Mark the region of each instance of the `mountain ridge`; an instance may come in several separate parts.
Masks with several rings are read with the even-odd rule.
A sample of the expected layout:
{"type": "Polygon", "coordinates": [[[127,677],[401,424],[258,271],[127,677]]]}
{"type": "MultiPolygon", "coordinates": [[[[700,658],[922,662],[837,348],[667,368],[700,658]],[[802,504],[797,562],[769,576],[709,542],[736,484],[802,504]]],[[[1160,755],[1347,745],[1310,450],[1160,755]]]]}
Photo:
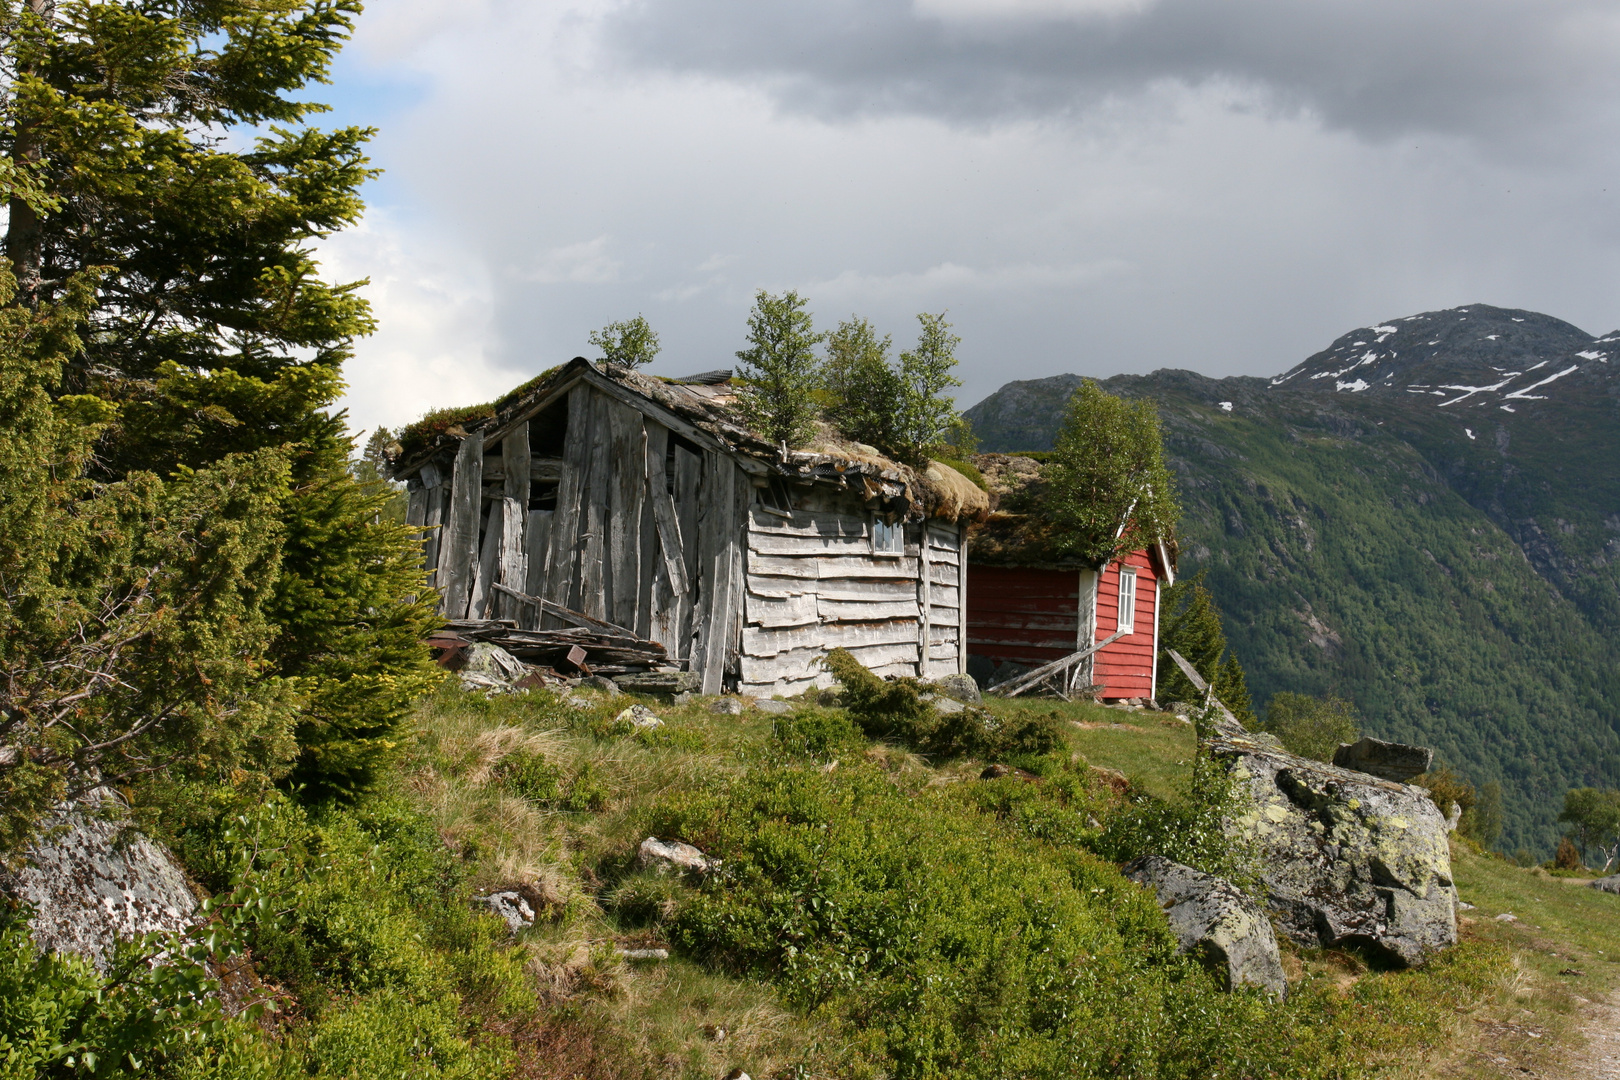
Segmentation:
{"type": "MultiPolygon", "coordinates": [[[[1158,401],[1172,464],[1182,490],[1184,571],[1206,573],[1226,612],[1229,635],[1260,701],[1278,690],[1343,693],[1357,701],[1371,733],[1426,741],[1477,783],[1498,778],[1511,795],[1505,844],[1545,849],[1556,836],[1555,816],[1564,788],[1578,784],[1620,785],[1620,684],[1614,677],[1620,628],[1620,479],[1604,466],[1620,455],[1620,334],[1599,338],[1552,317],[1515,309],[1470,305],[1355,329],[1275,378],[1210,378],[1178,368],[1098,381],[1112,393],[1158,401]]],[[[1047,449],[1078,375],[1012,382],[966,412],[987,451],[1047,449]]]]}

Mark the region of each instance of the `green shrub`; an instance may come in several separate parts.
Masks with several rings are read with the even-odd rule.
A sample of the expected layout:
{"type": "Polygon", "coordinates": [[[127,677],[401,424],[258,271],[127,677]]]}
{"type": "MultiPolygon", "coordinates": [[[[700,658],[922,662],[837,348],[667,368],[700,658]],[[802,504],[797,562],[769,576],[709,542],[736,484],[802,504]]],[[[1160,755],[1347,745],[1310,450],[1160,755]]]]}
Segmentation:
{"type": "Polygon", "coordinates": [[[1290,752],[1315,760],[1329,762],[1340,743],[1354,743],[1360,736],[1360,723],[1350,702],[1332,695],[1321,699],[1293,692],[1279,692],[1269,699],[1262,729],[1275,735],[1290,752]]]}
{"type": "Polygon", "coordinates": [[[708,741],[702,731],[692,728],[667,724],[637,731],[635,737],[637,743],[650,749],[665,748],[690,753],[702,753],[708,749],[708,741]]]}
{"type": "Polygon", "coordinates": [[[772,728],[772,743],[776,750],[790,758],[801,757],[819,762],[862,752],[868,744],[867,739],[845,712],[814,709],[777,717],[772,728]]]}
{"type": "Polygon", "coordinates": [[[457,1014],[456,999],[414,1000],[398,990],[390,989],[365,997],[346,1001],[323,1016],[309,1043],[310,1056],[320,1064],[321,1074],[334,1077],[387,1077],[391,1080],[478,1080],[503,1074],[510,1063],[504,1047],[474,1044],[464,1037],[466,1025],[457,1014]]]}
{"type": "Polygon", "coordinates": [[[561,797],[562,768],[546,760],[545,755],[520,749],[509,753],[498,762],[493,771],[493,776],[503,788],[512,794],[541,806],[550,806],[561,797]]]}
{"type": "Polygon", "coordinates": [[[561,808],[573,812],[599,811],[607,804],[613,792],[597,766],[587,761],[582,763],[569,783],[567,793],[561,804],[561,808]]]}
{"type": "Polygon", "coordinates": [[[882,680],[863,666],[845,649],[834,649],[826,657],[825,664],[844,687],[843,700],[849,715],[869,738],[891,738],[925,753],[946,757],[971,756],[986,758],[1051,753],[1064,745],[1061,724],[1054,716],[1021,715],[1006,721],[982,709],[970,708],[944,716],[920,696],[924,687],[913,678],[882,680]]]}

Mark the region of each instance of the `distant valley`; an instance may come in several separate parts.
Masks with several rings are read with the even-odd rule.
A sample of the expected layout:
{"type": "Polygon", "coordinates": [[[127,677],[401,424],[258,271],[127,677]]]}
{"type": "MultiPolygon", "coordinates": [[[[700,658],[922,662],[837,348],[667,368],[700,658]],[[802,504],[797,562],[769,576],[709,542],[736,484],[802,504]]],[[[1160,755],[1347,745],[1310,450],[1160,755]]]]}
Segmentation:
{"type": "MultiPolygon", "coordinates": [[[[1564,789],[1578,785],[1620,786],[1620,383],[1620,333],[1599,337],[1539,313],[1473,305],[1357,328],[1276,378],[1211,378],[1176,370],[1101,380],[1112,393],[1158,401],[1183,500],[1182,571],[1205,572],[1225,611],[1231,642],[1247,669],[1257,705],[1277,691],[1336,692],[1355,700],[1371,734],[1426,742],[1449,765],[1475,781],[1502,780],[1507,821],[1500,847],[1548,851],[1564,789]]],[[[1010,383],[967,411],[984,450],[1047,450],[1078,375],[1010,383]]]]}

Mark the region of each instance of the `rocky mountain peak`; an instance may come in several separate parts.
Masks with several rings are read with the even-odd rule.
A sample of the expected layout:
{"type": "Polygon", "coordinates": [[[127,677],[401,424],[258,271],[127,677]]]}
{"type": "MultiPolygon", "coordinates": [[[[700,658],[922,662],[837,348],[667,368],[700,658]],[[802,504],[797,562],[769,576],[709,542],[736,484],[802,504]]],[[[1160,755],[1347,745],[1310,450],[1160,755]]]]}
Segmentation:
{"type": "Polygon", "coordinates": [[[1354,330],[1269,383],[1274,388],[1353,394],[1419,396],[1448,411],[1487,409],[1514,413],[1533,403],[1589,389],[1591,381],[1610,382],[1620,364],[1620,332],[1599,339],[1562,320],[1534,312],[1477,304],[1413,315],[1354,330]]]}

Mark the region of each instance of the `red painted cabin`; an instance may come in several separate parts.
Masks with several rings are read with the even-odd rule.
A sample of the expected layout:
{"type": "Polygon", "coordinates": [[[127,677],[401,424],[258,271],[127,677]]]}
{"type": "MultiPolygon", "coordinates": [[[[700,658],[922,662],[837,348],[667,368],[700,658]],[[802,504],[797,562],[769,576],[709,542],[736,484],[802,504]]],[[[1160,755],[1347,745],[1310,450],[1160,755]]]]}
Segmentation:
{"type": "MultiPolygon", "coordinates": [[[[969,535],[966,612],[969,673],[986,686],[1076,652],[1082,637],[1078,614],[1082,583],[1092,572],[1053,555],[1047,547],[1043,523],[1032,515],[999,510],[969,535]]],[[[1160,586],[1174,583],[1174,547],[1162,544],[1136,551],[1104,568],[1098,585],[1092,641],[1104,640],[1120,628],[1121,577],[1128,597],[1134,594],[1132,632],[1095,654],[1093,677],[1102,700],[1155,698],[1160,586]]],[[[1017,492],[1039,474],[1032,459],[1006,455],[980,455],[978,465],[1004,503],[1018,507],[1017,492]]]]}

